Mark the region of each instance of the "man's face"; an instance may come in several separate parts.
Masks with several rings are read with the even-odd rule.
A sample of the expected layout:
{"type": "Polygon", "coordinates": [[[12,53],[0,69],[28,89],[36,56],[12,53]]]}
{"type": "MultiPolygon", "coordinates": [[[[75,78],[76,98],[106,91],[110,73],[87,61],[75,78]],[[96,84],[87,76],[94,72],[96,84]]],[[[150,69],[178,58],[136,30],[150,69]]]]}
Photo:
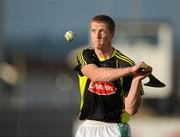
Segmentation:
{"type": "Polygon", "coordinates": [[[99,49],[108,48],[108,46],[111,46],[112,36],[113,38],[113,33],[109,31],[109,27],[108,24],[99,22],[92,22],[90,25],[91,38],[92,42],[93,45],[95,49],[99,49]]]}

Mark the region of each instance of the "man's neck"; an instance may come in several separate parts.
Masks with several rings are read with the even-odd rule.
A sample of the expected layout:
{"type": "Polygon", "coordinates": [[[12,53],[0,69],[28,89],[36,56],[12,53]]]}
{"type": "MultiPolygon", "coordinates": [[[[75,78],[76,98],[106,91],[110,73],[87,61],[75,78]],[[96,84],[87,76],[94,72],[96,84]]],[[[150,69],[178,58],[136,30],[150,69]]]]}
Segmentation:
{"type": "Polygon", "coordinates": [[[97,49],[95,49],[95,52],[97,56],[102,58],[107,59],[111,58],[111,57],[113,50],[112,45],[110,48],[106,49],[101,49],[103,50],[97,49]]]}

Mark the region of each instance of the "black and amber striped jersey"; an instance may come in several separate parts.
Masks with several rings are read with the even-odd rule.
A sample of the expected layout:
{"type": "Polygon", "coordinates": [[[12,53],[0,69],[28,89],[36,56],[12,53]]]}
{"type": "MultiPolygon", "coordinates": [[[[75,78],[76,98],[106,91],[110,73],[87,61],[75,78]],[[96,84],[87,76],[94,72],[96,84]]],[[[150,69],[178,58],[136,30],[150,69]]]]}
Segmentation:
{"type": "MultiPolygon", "coordinates": [[[[88,64],[94,64],[98,66],[99,67],[118,68],[122,68],[132,66],[134,65],[134,61],[133,61],[129,58],[116,49],[113,49],[113,52],[111,58],[105,60],[105,59],[98,57],[97,56],[93,48],[88,48],[78,52],[77,56],[77,60],[78,64],[75,69],[78,73],[80,90],[81,97],[80,112],[79,119],[82,120],[88,119],[93,120],[95,120],[107,122],[116,122],[120,123],[124,122],[128,122],[128,116],[126,112],[124,110],[124,98],[127,96],[130,89],[132,80],[132,76],[131,75],[124,77],[120,77],[119,79],[112,81],[99,82],[99,81],[94,82],[92,81],[81,72],[81,68],[88,64]]],[[[141,94],[144,94],[143,93],[142,85],[140,89],[141,94]]]]}

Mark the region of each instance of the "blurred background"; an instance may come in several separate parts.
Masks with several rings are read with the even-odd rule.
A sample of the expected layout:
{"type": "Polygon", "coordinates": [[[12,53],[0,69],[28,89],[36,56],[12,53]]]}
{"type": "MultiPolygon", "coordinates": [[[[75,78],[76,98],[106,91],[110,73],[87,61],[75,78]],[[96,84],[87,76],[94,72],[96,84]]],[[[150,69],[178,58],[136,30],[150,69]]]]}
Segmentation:
{"type": "MultiPolygon", "coordinates": [[[[7,137],[73,137],[79,122],[78,119],[80,97],[79,92],[78,81],[76,73],[73,69],[76,65],[75,61],[77,50],[88,46],[89,42],[88,24],[90,19],[97,14],[106,14],[114,18],[116,25],[116,34],[113,42],[115,47],[135,60],[135,62],[144,61],[153,66],[153,74],[167,85],[165,88],[153,88],[145,87],[144,103],[141,109],[137,115],[132,117],[130,121],[133,137],[180,137],[180,60],[180,24],[180,19],[179,15],[180,9],[180,0],[86,0],[0,0],[0,137],[7,137]],[[70,43],[66,42],[64,38],[64,33],[69,30],[73,31],[77,36],[75,40],[70,43]]],[[[149,81],[145,79],[144,83],[149,81]]]]}

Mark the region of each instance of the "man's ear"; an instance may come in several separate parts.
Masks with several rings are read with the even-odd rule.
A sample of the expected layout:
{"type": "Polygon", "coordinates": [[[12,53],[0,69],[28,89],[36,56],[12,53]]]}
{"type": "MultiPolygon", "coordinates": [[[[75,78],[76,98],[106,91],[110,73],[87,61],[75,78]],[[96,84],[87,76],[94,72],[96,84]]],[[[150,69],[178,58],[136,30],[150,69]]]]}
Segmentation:
{"type": "Polygon", "coordinates": [[[112,39],[114,37],[115,33],[115,31],[113,31],[112,34],[112,39]]]}

